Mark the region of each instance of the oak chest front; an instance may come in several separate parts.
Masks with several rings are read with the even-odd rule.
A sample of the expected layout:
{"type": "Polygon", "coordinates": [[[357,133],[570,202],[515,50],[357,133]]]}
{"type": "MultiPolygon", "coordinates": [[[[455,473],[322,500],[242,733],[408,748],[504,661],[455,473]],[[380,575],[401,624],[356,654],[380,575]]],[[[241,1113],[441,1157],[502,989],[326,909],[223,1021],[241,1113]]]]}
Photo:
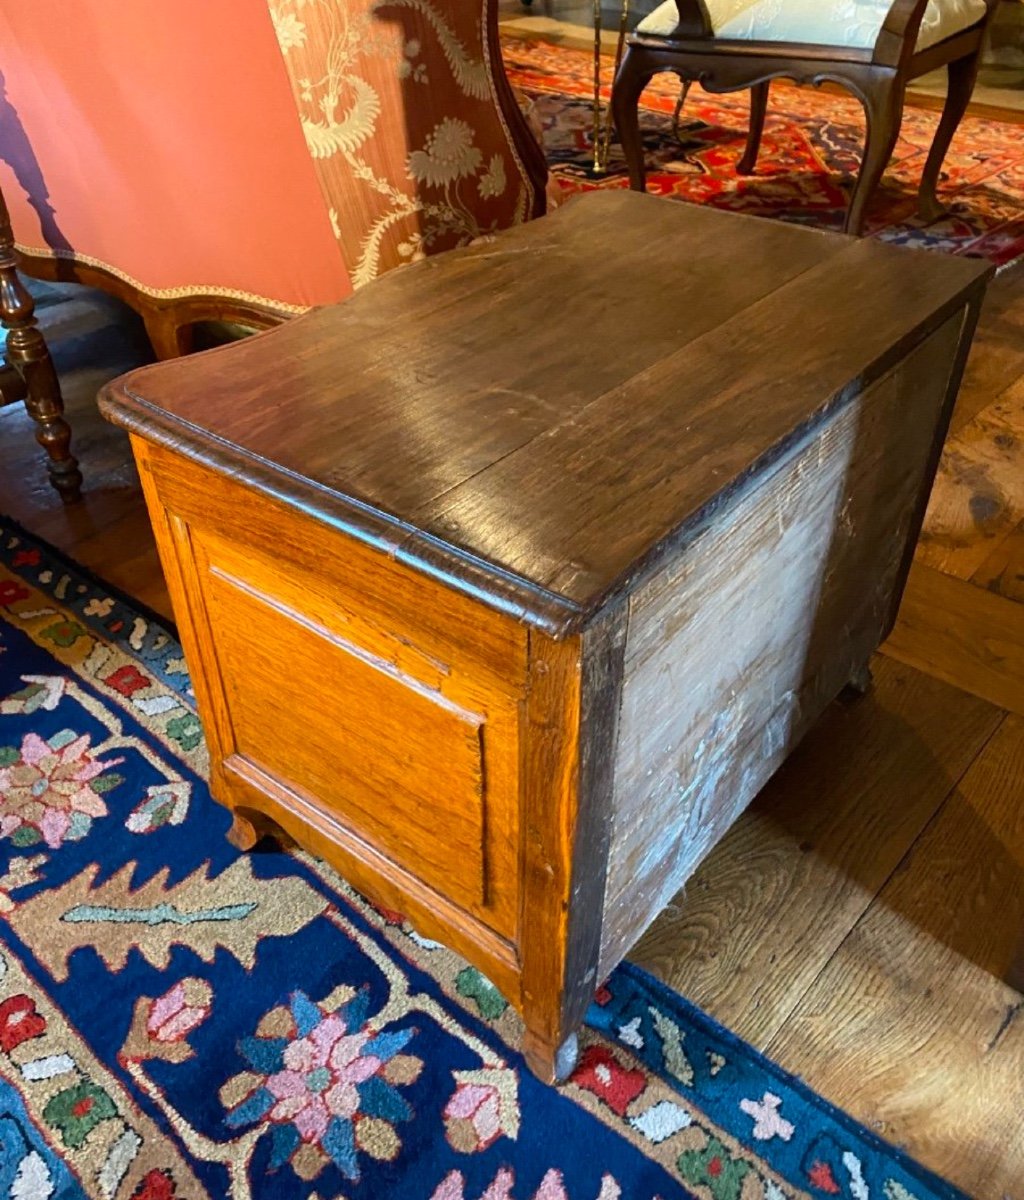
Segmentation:
{"type": "Polygon", "coordinates": [[[274,827],[327,858],[359,889],[465,955],[522,1011],[530,1066],[550,1079],[570,1068],[576,1028],[594,991],[844,685],[864,680],[868,660],[894,620],[985,283],[985,267],[620,193],[600,193],[491,242],[395,272],[347,301],[226,349],[138,371],[109,387],[102,402],[108,417],[130,428],[211,751],[213,794],[235,812],[234,837],[244,847],[274,827]]]}

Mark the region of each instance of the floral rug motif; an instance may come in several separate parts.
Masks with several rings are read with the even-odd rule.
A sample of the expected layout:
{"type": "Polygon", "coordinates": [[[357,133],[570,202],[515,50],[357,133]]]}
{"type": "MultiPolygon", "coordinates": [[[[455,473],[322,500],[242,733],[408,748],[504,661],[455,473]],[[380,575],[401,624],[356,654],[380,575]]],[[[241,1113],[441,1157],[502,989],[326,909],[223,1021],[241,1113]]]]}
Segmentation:
{"type": "MultiPolygon", "coordinates": [[[[776,81],[771,90],[767,120],[756,175],[738,176],[735,167],[744,150],[749,120],[748,92],[714,96],[694,86],[683,109],[678,140],[671,125],[680,88],[675,75],[663,74],[653,78],[643,95],[640,118],[646,153],[648,192],[727,210],[841,231],[864,144],[863,107],[852,97],[776,81]]],[[[908,105],[895,155],[869,209],[865,234],[890,243],[985,258],[1002,267],[1024,255],[1024,125],[969,116],[962,122],[946,160],[938,196],[949,212],[936,222],[924,223],[916,214],[916,192],[940,114],[908,105]]],[[[509,79],[532,103],[532,116],[543,130],[547,156],[557,182],[568,195],[595,188],[628,187],[627,169],[619,145],[613,139],[609,172],[600,182],[587,176],[591,162],[593,63],[588,52],[538,40],[503,40],[503,51],[509,79]]],[[[613,64],[605,64],[607,104],[613,64]]]]}
{"type": "Polygon", "coordinates": [[[966,1200],[961,1194],[885,1144],[643,972],[625,965],[601,988],[590,1011],[580,1065],[566,1086],[549,1089],[529,1074],[518,1052],[519,1020],[488,980],[461,959],[355,894],[326,865],[303,853],[236,853],[224,839],[229,817],[207,793],[205,752],[180,648],[171,634],[10,523],[0,519],[0,1200],[361,1200],[827,1200],[966,1200]]]}

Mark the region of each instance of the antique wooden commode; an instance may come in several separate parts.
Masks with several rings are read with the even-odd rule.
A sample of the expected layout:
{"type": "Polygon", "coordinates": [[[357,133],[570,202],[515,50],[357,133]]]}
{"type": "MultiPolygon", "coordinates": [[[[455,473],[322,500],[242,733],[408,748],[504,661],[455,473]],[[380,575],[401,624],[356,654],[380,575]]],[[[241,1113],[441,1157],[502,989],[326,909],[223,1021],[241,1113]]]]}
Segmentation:
{"type": "Polygon", "coordinates": [[[984,265],[694,208],[625,192],[602,192],[478,247],[428,260],[372,283],[350,300],[231,347],[137,371],[106,389],[104,412],[131,432],[211,751],[213,795],[234,811],[234,840],[245,847],[274,825],[328,859],[358,888],[467,956],[522,1010],[529,1066],[549,1079],[571,1066],[576,1030],[594,990],[760,788],[819,713],[865,666],[894,619],[988,272],[984,265]]]}

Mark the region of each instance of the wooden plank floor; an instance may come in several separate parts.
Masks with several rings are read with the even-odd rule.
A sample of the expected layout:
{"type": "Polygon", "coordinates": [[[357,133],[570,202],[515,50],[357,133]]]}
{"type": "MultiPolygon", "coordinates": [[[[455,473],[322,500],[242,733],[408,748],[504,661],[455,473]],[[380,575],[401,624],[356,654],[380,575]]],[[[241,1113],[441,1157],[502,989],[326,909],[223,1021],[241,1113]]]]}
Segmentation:
{"type": "MultiPolygon", "coordinates": [[[[899,628],[875,666],[876,686],[864,700],[834,707],[649,932],[632,956],[854,1115],[956,1182],[977,1200],[1024,1200],[1024,715],[1024,385],[1024,267],[1003,273],[990,294],[899,628]]],[[[65,510],[47,485],[29,423],[20,406],[0,411],[0,509],[160,613],[170,612],[125,435],[100,420],[92,398],[102,373],[77,372],[69,409],[88,486],[84,504],[65,510]]]]}

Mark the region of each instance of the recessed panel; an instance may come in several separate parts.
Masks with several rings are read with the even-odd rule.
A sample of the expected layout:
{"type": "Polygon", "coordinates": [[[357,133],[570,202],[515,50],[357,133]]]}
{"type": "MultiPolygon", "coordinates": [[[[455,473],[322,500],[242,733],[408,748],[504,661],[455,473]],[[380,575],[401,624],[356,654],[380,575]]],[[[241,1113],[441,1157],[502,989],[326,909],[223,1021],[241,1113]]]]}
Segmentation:
{"type": "Polygon", "coordinates": [[[423,682],[280,602],[273,592],[273,580],[261,575],[260,590],[210,564],[204,581],[207,609],[225,693],[235,752],[255,764],[286,789],[297,791],[328,809],[408,871],[472,907],[485,903],[485,805],[483,771],[483,716],[459,706],[423,682]]]}

